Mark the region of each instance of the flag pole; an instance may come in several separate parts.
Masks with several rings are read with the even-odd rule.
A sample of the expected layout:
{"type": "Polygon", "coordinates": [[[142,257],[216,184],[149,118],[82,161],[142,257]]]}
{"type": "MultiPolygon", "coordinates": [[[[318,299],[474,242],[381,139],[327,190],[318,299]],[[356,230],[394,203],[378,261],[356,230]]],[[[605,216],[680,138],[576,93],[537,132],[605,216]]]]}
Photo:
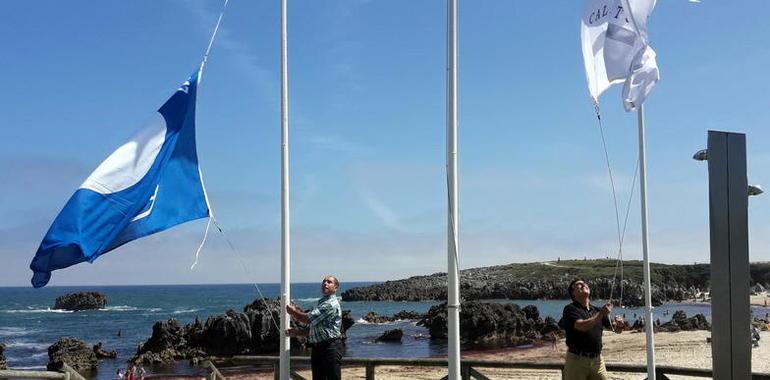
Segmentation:
{"type": "Polygon", "coordinates": [[[287,0],[281,0],[281,135],[281,218],[282,222],[281,229],[281,276],[280,345],[280,356],[279,363],[281,380],[289,380],[290,370],[290,338],[286,333],[290,325],[289,317],[286,308],[290,301],[290,228],[289,185],[288,104],[287,51],[287,28],[286,24],[287,0]]]}
{"type": "Polygon", "coordinates": [[[648,251],[648,221],[646,185],[647,185],[646,175],[645,132],[644,107],[641,103],[637,112],[638,116],[640,177],[640,187],[641,209],[643,261],[643,269],[645,292],[645,322],[647,353],[647,364],[648,380],[655,380],[655,359],[654,348],[653,319],[651,299],[650,265],[648,251]]]}
{"type": "Polygon", "coordinates": [[[447,301],[448,327],[448,380],[460,380],[460,350],[459,327],[459,284],[458,261],[459,254],[458,239],[458,213],[457,150],[457,30],[457,0],[448,0],[447,71],[447,169],[449,202],[448,219],[448,273],[448,297],[447,301]]]}

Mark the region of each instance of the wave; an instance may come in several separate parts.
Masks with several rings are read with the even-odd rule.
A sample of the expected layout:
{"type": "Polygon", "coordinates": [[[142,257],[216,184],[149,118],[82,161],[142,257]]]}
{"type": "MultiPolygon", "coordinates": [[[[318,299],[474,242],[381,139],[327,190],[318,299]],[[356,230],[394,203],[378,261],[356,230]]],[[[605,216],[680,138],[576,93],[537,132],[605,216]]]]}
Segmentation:
{"type": "Polygon", "coordinates": [[[203,310],[201,309],[184,309],[180,310],[176,310],[171,314],[178,314],[193,313],[203,310]]]}
{"type": "Polygon", "coordinates": [[[108,306],[104,308],[98,309],[99,311],[112,312],[138,311],[158,312],[162,310],[162,308],[143,308],[127,305],[119,305],[115,306],[108,306]]]}
{"type": "Polygon", "coordinates": [[[317,297],[313,297],[315,298],[304,298],[294,299],[294,301],[305,302],[316,302],[321,298],[317,297]]]}
{"type": "Polygon", "coordinates": [[[10,310],[3,310],[3,312],[8,313],[71,313],[74,311],[47,308],[45,309],[32,309],[10,310]]]}
{"type": "Polygon", "coordinates": [[[392,321],[388,321],[379,323],[370,322],[363,319],[364,318],[360,318],[354,322],[357,324],[370,325],[391,325],[398,324],[404,322],[411,322],[411,320],[402,320],[400,319],[392,321]]]}
{"type": "Polygon", "coordinates": [[[116,306],[108,306],[104,308],[98,309],[100,311],[135,311],[140,309],[138,308],[133,306],[123,305],[120,305],[116,306]]]}
{"type": "Polygon", "coordinates": [[[50,344],[44,343],[22,342],[10,342],[5,344],[7,348],[22,348],[26,349],[45,350],[50,346],[50,344]]]}
{"type": "Polygon", "coordinates": [[[45,369],[48,367],[44,366],[24,366],[20,367],[14,367],[11,369],[18,370],[38,370],[45,369]]]}
{"type": "Polygon", "coordinates": [[[0,327],[0,337],[5,337],[22,336],[31,334],[38,331],[32,330],[28,330],[24,328],[14,327],[0,327]]]}
{"type": "MultiPolygon", "coordinates": [[[[24,360],[47,358],[48,356],[47,352],[39,352],[31,355],[26,355],[22,357],[10,356],[6,356],[6,361],[12,363],[24,360]]],[[[15,370],[18,367],[14,367],[15,370]]]]}

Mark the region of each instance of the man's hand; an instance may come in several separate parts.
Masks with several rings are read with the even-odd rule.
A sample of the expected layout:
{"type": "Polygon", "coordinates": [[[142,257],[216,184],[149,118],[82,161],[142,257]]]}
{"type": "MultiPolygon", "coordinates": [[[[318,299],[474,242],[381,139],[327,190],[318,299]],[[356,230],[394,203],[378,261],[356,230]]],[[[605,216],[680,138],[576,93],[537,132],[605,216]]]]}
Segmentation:
{"type": "Polygon", "coordinates": [[[307,331],[303,329],[292,328],[287,330],[286,329],[286,334],[291,337],[298,337],[307,336],[307,331]]]}
{"type": "Polygon", "coordinates": [[[293,317],[300,322],[306,324],[310,322],[308,316],[308,314],[303,311],[297,306],[293,304],[288,304],[286,307],[287,312],[293,317]]]}
{"type": "Polygon", "coordinates": [[[603,317],[604,317],[610,314],[613,308],[613,306],[611,302],[609,302],[603,306],[600,312],[602,316],[603,317]]]}

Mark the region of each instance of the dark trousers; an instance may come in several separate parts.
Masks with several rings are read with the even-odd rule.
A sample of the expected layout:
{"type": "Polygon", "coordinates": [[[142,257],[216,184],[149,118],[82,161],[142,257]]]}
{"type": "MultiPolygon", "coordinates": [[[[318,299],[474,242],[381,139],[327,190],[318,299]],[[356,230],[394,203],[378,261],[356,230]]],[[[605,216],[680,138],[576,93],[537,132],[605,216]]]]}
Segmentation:
{"type": "Polygon", "coordinates": [[[341,360],[343,352],[343,345],[341,339],[333,339],[328,341],[317,343],[312,346],[311,358],[312,376],[312,380],[341,380],[341,360]]]}

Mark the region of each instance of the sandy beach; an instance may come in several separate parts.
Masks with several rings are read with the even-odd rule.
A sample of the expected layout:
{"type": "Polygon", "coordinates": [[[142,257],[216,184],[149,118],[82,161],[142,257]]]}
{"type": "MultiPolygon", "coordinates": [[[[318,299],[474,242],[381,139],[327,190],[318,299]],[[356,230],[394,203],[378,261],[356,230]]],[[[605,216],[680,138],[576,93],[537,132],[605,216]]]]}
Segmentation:
{"type": "MultiPolygon", "coordinates": [[[[711,345],[705,339],[710,336],[710,331],[690,331],[674,333],[662,332],[655,334],[656,360],[658,365],[677,366],[699,368],[711,368],[711,345]]],[[[646,363],[645,333],[624,332],[620,334],[604,331],[604,358],[607,363],[629,363],[642,365],[646,363]]],[[[566,348],[563,338],[554,347],[550,345],[526,349],[512,349],[463,353],[463,358],[472,359],[537,362],[549,362],[562,361],[566,348]]],[[[375,378],[391,380],[400,379],[431,380],[441,379],[446,373],[446,369],[438,367],[376,367],[375,378]]],[[[552,371],[494,369],[478,369],[481,373],[492,379],[560,379],[560,373],[552,371]]],[[[752,349],[752,372],[770,372],[770,363],[767,359],[770,355],[770,331],[761,332],[760,346],[752,349]]],[[[365,370],[361,367],[343,368],[343,379],[365,379],[365,370]]],[[[272,373],[244,374],[227,377],[241,379],[272,379],[272,373]]],[[[609,373],[611,379],[643,379],[646,375],[640,374],[609,373]]],[[[310,379],[310,370],[302,370],[297,372],[304,377],[310,379]]],[[[687,378],[671,376],[672,379],[687,378]]]]}
{"type": "Polygon", "coordinates": [[[750,304],[754,306],[758,306],[767,307],[770,305],[770,293],[766,292],[762,292],[755,295],[750,296],[750,304]]]}

